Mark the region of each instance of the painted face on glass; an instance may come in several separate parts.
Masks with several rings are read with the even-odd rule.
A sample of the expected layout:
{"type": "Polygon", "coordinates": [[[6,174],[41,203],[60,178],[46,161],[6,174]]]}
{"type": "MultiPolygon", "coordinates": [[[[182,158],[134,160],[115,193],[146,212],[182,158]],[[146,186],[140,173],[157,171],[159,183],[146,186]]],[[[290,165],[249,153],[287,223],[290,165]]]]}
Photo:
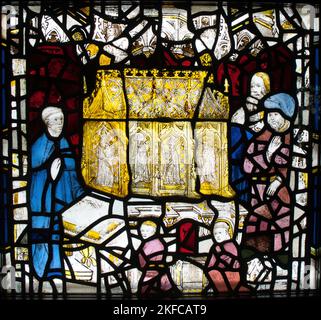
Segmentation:
{"type": "Polygon", "coordinates": [[[220,226],[214,226],[214,230],[213,231],[215,240],[219,243],[230,239],[230,235],[229,235],[227,227],[225,227],[218,225],[220,226]]]}
{"type": "Polygon", "coordinates": [[[106,35],[106,40],[109,41],[110,41],[117,37],[121,32],[120,26],[116,24],[114,24],[108,23],[105,33],[106,35]]]}
{"type": "Polygon", "coordinates": [[[271,128],[276,131],[278,132],[285,124],[285,120],[280,113],[276,112],[269,112],[267,116],[267,121],[271,128]]]}
{"type": "Polygon", "coordinates": [[[219,47],[220,50],[219,51],[221,55],[221,57],[225,55],[226,55],[227,51],[228,53],[229,46],[228,48],[228,43],[224,42],[222,42],[219,47]]]}
{"type": "Polygon", "coordinates": [[[238,44],[238,48],[239,50],[243,50],[250,41],[250,37],[245,35],[246,36],[243,36],[240,40],[238,44]]]}
{"type": "Polygon", "coordinates": [[[51,136],[56,137],[60,136],[62,132],[64,123],[64,116],[62,112],[60,111],[57,112],[53,114],[54,115],[49,116],[46,122],[48,129],[49,132],[51,136]]]}
{"type": "Polygon", "coordinates": [[[250,95],[255,98],[259,99],[263,98],[266,93],[266,91],[263,79],[261,77],[254,75],[251,80],[250,87],[250,95]]]}
{"type": "Polygon", "coordinates": [[[48,41],[49,42],[59,42],[59,38],[57,33],[56,31],[52,31],[49,36],[48,41]]]}
{"type": "Polygon", "coordinates": [[[156,228],[153,226],[145,224],[142,224],[142,225],[140,229],[141,234],[143,239],[147,239],[154,235],[156,232],[156,228]]]}

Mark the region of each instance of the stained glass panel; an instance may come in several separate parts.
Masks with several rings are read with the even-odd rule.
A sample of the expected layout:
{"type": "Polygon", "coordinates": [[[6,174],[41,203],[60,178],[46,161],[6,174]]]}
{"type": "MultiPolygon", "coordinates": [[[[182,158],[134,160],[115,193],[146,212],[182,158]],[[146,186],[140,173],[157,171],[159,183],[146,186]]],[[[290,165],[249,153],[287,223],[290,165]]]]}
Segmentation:
{"type": "Polygon", "coordinates": [[[86,293],[136,297],[201,295],[206,297],[227,294],[253,294],[320,289],[320,131],[319,6],[302,3],[280,4],[221,2],[154,4],[135,2],[81,2],[77,6],[53,1],[13,2],[2,4],[1,19],[1,184],[0,249],[2,273],[1,289],[21,293],[86,293]],[[7,277],[6,272],[12,272],[13,277],[7,277]]]}

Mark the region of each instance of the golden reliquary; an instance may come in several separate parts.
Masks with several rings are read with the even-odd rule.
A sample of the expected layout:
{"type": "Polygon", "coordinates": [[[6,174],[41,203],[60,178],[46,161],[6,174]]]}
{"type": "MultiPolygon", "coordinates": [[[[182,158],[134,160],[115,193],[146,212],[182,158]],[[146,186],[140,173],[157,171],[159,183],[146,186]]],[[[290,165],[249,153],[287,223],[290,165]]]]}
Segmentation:
{"type": "Polygon", "coordinates": [[[121,197],[127,196],[129,192],[151,196],[178,196],[197,198],[201,195],[217,195],[229,198],[235,194],[229,185],[227,125],[226,120],[229,116],[229,105],[227,96],[218,91],[210,89],[206,82],[207,71],[177,71],[141,70],[128,68],[121,72],[117,70],[102,70],[97,73],[96,86],[90,97],[85,98],[83,112],[84,116],[83,141],[82,174],[87,185],[97,190],[121,197]],[[199,189],[195,188],[197,179],[199,179],[199,189]],[[196,122],[194,130],[191,120],[196,122]]]}

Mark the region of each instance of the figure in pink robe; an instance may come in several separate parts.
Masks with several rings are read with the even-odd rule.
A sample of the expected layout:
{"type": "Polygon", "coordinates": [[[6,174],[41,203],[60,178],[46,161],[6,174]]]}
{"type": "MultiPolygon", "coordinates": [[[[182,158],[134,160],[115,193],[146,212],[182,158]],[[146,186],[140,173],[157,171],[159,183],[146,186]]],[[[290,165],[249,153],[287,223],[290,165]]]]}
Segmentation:
{"type": "Polygon", "coordinates": [[[144,240],[138,250],[138,258],[139,266],[142,272],[141,278],[138,285],[138,295],[145,297],[155,295],[171,296],[179,294],[179,291],[174,283],[173,283],[166,260],[166,243],[156,235],[157,226],[153,221],[147,220],[141,226],[141,235],[144,240]]]}
{"type": "Polygon", "coordinates": [[[267,111],[266,128],[262,133],[252,139],[249,144],[244,162],[244,170],[251,181],[251,211],[247,217],[245,224],[245,232],[243,239],[245,245],[253,248],[262,253],[280,252],[284,250],[289,241],[291,192],[289,188],[289,167],[291,164],[291,134],[289,130],[291,125],[291,121],[295,110],[295,102],[293,98],[287,94],[283,93],[279,93],[265,100],[264,105],[267,111]]]}
{"type": "Polygon", "coordinates": [[[205,267],[205,271],[208,278],[210,287],[212,287],[215,293],[248,291],[248,289],[242,285],[240,273],[241,272],[241,268],[238,245],[232,238],[231,230],[229,226],[226,222],[215,222],[213,230],[214,243],[209,253],[205,267]]]}

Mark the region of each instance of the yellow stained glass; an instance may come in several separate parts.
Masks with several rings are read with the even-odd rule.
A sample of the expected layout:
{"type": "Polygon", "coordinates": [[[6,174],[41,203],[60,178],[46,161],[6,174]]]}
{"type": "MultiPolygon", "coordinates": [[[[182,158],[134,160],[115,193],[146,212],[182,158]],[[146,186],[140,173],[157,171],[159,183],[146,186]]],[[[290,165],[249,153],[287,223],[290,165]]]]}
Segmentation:
{"type": "Polygon", "coordinates": [[[207,87],[204,92],[203,98],[201,103],[200,106],[199,118],[212,119],[228,119],[229,117],[229,104],[228,97],[222,93],[216,90],[212,90],[208,87],[207,87]]]}
{"type": "Polygon", "coordinates": [[[129,141],[129,158],[132,175],[132,190],[134,193],[157,196],[173,196],[177,195],[189,197],[197,197],[195,190],[195,181],[196,177],[194,163],[194,143],[191,125],[189,122],[180,121],[174,122],[141,122],[131,121],[129,124],[129,130],[130,134],[129,141]]]}
{"type": "Polygon", "coordinates": [[[95,119],[99,118],[112,119],[124,119],[126,116],[126,105],[123,90],[123,84],[120,72],[113,70],[107,71],[101,70],[103,71],[98,71],[96,79],[96,87],[91,96],[84,100],[83,109],[83,114],[84,118],[90,118],[95,119]]]}
{"type": "Polygon", "coordinates": [[[233,197],[235,194],[229,183],[228,141],[227,138],[227,123],[223,122],[198,122],[195,129],[196,151],[197,174],[198,174],[200,181],[200,193],[207,195],[217,195],[225,197],[233,197]]]}
{"type": "Polygon", "coordinates": [[[204,71],[180,71],[168,72],[170,71],[149,70],[125,69],[125,84],[129,107],[129,116],[132,118],[158,118],[165,117],[183,119],[181,118],[191,119],[193,116],[202,92],[204,79],[207,73],[204,71]]]}
{"type": "MultiPolygon", "coordinates": [[[[125,93],[123,89],[122,71],[112,70],[100,70],[97,75],[96,88],[90,98],[84,101],[84,117],[88,119],[95,117],[95,121],[86,121],[84,128],[84,143],[82,163],[82,171],[86,184],[96,189],[120,196],[126,196],[128,192],[129,175],[127,165],[131,170],[131,191],[135,194],[150,196],[181,196],[195,198],[200,197],[199,191],[203,194],[230,197],[235,195],[228,183],[228,155],[226,122],[207,122],[197,123],[194,134],[190,121],[161,122],[157,121],[134,121],[138,118],[147,119],[171,118],[188,120],[193,117],[203,89],[206,72],[200,71],[187,71],[141,70],[133,68],[126,68],[123,73],[125,84],[125,93]],[[128,134],[125,122],[109,121],[113,119],[126,118],[126,100],[129,108],[128,134]],[[197,174],[200,181],[200,191],[196,189],[197,174]],[[127,164],[127,139],[129,139],[128,160],[127,164]]],[[[206,87],[199,108],[199,119],[229,119],[229,105],[227,96],[220,92],[206,87]]]]}
{"type": "Polygon", "coordinates": [[[129,178],[126,158],[127,146],[128,142],[126,136],[125,130],[126,126],[125,122],[88,121],[84,124],[83,145],[83,152],[81,164],[82,174],[86,184],[98,190],[103,191],[118,196],[126,196],[128,193],[128,184],[129,178]]]}

